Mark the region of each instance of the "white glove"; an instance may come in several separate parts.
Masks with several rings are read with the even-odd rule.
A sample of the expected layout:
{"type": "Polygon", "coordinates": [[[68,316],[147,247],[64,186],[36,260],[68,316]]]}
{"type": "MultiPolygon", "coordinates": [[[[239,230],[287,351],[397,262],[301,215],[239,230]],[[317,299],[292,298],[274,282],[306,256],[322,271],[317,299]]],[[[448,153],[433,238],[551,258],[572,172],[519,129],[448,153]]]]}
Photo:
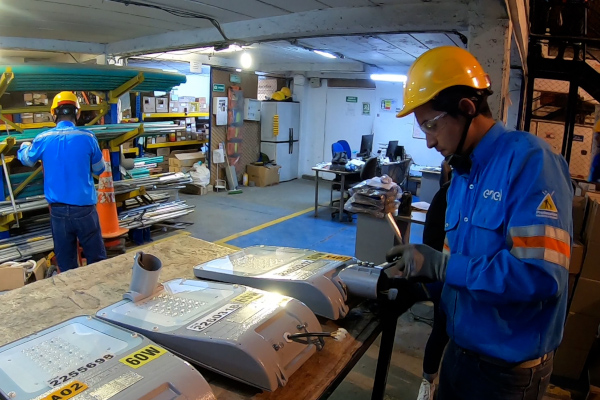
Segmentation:
{"type": "Polygon", "coordinates": [[[24,147],[28,147],[32,145],[32,143],[30,142],[24,142],[20,145],[20,149],[23,149],[24,147]]]}

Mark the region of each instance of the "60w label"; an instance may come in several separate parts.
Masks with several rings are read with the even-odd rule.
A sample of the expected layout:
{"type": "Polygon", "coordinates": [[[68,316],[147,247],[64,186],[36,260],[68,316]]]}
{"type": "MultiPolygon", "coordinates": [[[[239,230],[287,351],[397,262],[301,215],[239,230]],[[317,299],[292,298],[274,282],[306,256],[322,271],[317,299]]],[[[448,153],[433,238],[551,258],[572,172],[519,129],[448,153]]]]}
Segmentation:
{"type": "Polygon", "coordinates": [[[118,360],[122,363],[132,368],[136,369],[156,359],[164,354],[167,354],[167,350],[155,345],[149,345],[130,354],[118,360]]]}
{"type": "Polygon", "coordinates": [[[67,385],[60,388],[46,396],[40,400],[65,400],[70,399],[88,389],[87,385],[81,382],[77,381],[73,381],[67,385]]]}
{"type": "Polygon", "coordinates": [[[200,332],[206,329],[242,307],[242,304],[236,303],[230,303],[218,309],[213,312],[208,314],[192,324],[187,327],[187,329],[195,331],[200,332]]]}
{"type": "Polygon", "coordinates": [[[247,304],[262,297],[262,294],[252,291],[246,291],[246,292],[232,299],[233,302],[247,304]]]}
{"type": "Polygon", "coordinates": [[[98,358],[93,361],[88,363],[61,376],[55,377],[47,381],[50,387],[56,387],[78,376],[83,373],[96,367],[113,358],[113,355],[107,354],[98,358]]]}

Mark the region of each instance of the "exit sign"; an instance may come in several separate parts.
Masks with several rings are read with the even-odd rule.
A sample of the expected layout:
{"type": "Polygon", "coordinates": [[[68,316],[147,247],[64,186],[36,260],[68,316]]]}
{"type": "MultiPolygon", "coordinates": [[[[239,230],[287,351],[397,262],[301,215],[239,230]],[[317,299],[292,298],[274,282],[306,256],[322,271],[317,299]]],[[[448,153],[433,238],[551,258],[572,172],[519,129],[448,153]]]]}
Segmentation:
{"type": "Polygon", "coordinates": [[[358,101],[358,97],[354,96],[346,96],[346,102],[353,103],[357,103],[358,101]]]}
{"type": "Polygon", "coordinates": [[[213,91],[216,92],[225,92],[225,85],[223,84],[213,84],[213,91]]]}

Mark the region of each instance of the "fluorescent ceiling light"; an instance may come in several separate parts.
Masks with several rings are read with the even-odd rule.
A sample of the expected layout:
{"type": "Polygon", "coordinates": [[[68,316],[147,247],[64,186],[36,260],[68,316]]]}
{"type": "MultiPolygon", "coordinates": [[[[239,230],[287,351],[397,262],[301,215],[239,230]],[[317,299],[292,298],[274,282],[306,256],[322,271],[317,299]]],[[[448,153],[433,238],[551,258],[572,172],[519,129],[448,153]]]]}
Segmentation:
{"type": "Polygon", "coordinates": [[[407,79],[407,75],[395,74],[372,74],[371,73],[370,78],[375,81],[397,82],[405,83],[407,79]]]}
{"type": "Polygon", "coordinates": [[[331,53],[325,51],[319,50],[311,50],[315,53],[320,55],[324,57],[333,59],[337,58],[337,56],[331,53]]]}
{"type": "Polygon", "coordinates": [[[243,69],[249,69],[252,65],[252,57],[249,53],[245,52],[241,55],[240,59],[241,65],[243,69]]]}
{"type": "Polygon", "coordinates": [[[236,72],[242,72],[242,69],[238,68],[236,68],[236,72]]]}

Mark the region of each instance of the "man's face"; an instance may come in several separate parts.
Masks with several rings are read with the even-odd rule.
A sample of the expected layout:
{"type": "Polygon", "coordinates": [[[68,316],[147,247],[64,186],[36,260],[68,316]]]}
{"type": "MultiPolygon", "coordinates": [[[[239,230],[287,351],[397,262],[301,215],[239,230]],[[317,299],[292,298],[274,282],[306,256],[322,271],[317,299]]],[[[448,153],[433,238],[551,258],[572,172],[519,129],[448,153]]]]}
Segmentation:
{"type": "Polygon", "coordinates": [[[434,148],[445,157],[447,157],[455,153],[464,129],[464,122],[440,111],[435,110],[427,103],[417,108],[414,112],[417,122],[426,135],[427,148],[434,148]]]}

